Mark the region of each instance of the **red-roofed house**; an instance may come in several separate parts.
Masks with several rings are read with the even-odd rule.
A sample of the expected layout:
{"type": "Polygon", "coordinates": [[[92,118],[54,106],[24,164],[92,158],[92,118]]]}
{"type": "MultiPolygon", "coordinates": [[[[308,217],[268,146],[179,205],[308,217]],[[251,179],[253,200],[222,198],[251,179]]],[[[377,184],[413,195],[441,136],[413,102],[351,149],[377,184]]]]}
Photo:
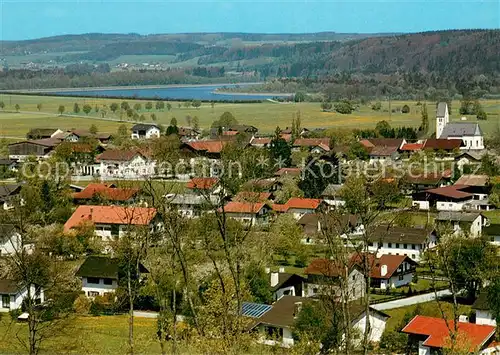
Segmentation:
{"type": "Polygon", "coordinates": [[[140,190],[136,188],[118,188],[111,184],[90,183],[92,184],[87,185],[83,191],[77,192],[73,194],[73,199],[79,202],[87,202],[91,200],[101,199],[106,201],[119,203],[122,202],[132,202],[137,196],[140,190]]]}
{"type": "Polygon", "coordinates": [[[93,225],[95,229],[95,233],[104,239],[110,239],[114,237],[119,237],[130,230],[130,226],[148,226],[154,229],[157,212],[156,208],[136,207],[106,206],[80,205],[64,225],[64,230],[68,231],[79,226],[86,225],[93,225]]]}
{"type": "Polygon", "coordinates": [[[300,148],[307,148],[313,153],[317,153],[321,154],[330,151],[330,138],[299,138],[294,141],[293,146],[294,150],[300,150],[300,148]]]}
{"type": "Polygon", "coordinates": [[[302,171],[302,169],[300,168],[280,168],[275,174],[275,176],[280,176],[278,177],[287,176],[295,176],[297,177],[301,175],[302,171]]]}
{"type": "MultiPolygon", "coordinates": [[[[402,329],[402,332],[410,335],[419,345],[419,354],[424,355],[443,351],[441,349],[450,349],[452,344],[450,331],[454,331],[455,325],[453,320],[444,321],[444,319],[417,315],[402,329]]],[[[496,331],[496,327],[489,325],[482,325],[466,322],[459,322],[457,325],[457,334],[455,334],[455,344],[453,344],[456,351],[461,353],[468,352],[473,353],[480,352],[488,346],[492,341],[496,331]]]]}
{"type": "Polygon", "coordinates": [[[96,157],[96,161],[100,164],[100,173],[102,178],[114,179],[118,178],[127,179],[140,179],[146,177],[153,176],[155,173],[156,164],[154,160],[150,159],[147,154],[136,149],[121,150],[115,149],[111,150],[107,150],[96,157]]]}
{"type": "Polygon", "coordinates": [[[245,202],[265,202],[270,200],[274,198],[273,197],[272,193],[268,192],[262,192],[244,191],[240,191],[233,199],[234,201],[245,202]]]}
{"type": "Polygon", "coordinates": [[[371,279],[371,287],[383,289],[399,287],[407,285],[411,283],[418,263],[405,255],[392,255],[384,254],[374,259],[374,254],[354,254],[351,258],[351,262],[362,265],[366,260],[371,267],[370,273],[371,279]]]}
{"type": "Polygon", "coordinates": [[[224,211],[228,217],[238,220],[248,225],[253,225],[264,224],[268,222],[268,213],[270,209],[265,202],[242,202],[232,201],[224,206],[224,211]]]}
{"type": "Polygon", "coordinates": [[[206,194],[207,193],[212,194],[216,194],[220,192],[219,179],[214,177],[195,177],[186,183],[186,188],[206,194]]]}
{"type": "Polygon", "coordinates": [[[427,210],[434,206],[439,211],[462,211],[466,206],[471,204],[474,198],[474,194],[469,192],[463,191],[468,187],[464,185],[452,185],[450,186],[445,186],[426,190],[413,194],[413,200],[412,205],[422,210],[427,210]]]}
{"type": "Polygon", "coordinates": [[[311,213],[315,213],[319,211],[321,207],[326,207],[326,203],[320,199],[315,199],[295,197],[289,199],[285,205],[287,213],[292,213],[296,219],[300,219],[304,214],[311,213]]]}

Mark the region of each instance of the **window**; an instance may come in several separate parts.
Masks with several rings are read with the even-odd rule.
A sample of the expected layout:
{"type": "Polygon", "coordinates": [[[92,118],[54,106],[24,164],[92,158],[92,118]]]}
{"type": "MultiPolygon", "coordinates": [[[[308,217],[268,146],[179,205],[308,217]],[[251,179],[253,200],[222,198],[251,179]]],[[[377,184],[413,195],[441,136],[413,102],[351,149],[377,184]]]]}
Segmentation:
{"type": "Polygon", "coordinates": [[[402,275],[399,275],[399,281],[402,281],[404,279],[404,275],[400,274],[402,275]]]}
{"type": "Polygon", "coordinates": [[[111,231],[111,235],[114,236],[119,236],[119,225],[113,224],[110,229],[111,231]]]}
{"type": "Polygon", "coordinates": [[[407,249],[407,244],[404,244],[403,247],[405,249],[407,249]]]}
{"type": "Polygon", "coordinates": [[[93,284],[97,284],[101,283],[98,281],[100,280],[99,278],[91,277],[87,277],[87,283],[93,284]]]}
{"type": "Polygon", "coordinates": [[[414,249],[416,249],[416,245],[415,244],[411,244],[411,248],[414,249]]]}
{"type": "Polygon", "coordinates": [[[398,248],[399,248],[399,243],[396,243],[395,247],[398,248]]]}
{"type": "Polygon", "coordinates": [[[388,248],[392,248],[392,243],[388,243],[388,248]]]}
{"type": "Polygon", "coordinates": [[[317,294],[318,292],[318,288],[313,288],[313,294],[317,294]]]}
{"type": "Polygon", "coordinates": [[[10,308],[10,296],[8,295],[2,295],[2,308],[10,308]]]}
{"type": "Polygon", "coordinates": [[[357,280],[356,279],[356,275],[353,275],[352,278],[353,281],[357,280]]]}
{"type": "Polygon", "coordinates": [[[369,242],[368,245],[371,247],[373,247],[373,242],[369,242]]]}
{"type": "Polygon", "coordinates": [[[109,278],[104,278],[103,281],[104,285],[111,285],[113,284],[113,280],[109,278]]]}
{"type": "Polygon", "coordinates": [[[99,292],[95,291],[88,291],[88,297],[94,297],[99,296],[99,292]]]}
{"type": "Polygon", "coordinates": [[[412,254],[411,257],[413,259],[417,258],[416,257],[415,254],[412,254]]]}

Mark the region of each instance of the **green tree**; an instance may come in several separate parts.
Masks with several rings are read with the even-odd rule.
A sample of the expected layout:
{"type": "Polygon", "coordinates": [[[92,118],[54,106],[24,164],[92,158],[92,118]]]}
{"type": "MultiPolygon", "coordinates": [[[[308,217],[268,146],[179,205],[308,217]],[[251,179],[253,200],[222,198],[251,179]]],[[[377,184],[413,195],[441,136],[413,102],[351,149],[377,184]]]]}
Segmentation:
{"type": "Polygon", "coordinates": [[[354,110],[354,108],[350,101],[344,100],[345,101],[341,101],[334,104],[334,108],[336,112],[343,114],[351,114],[354,110]]]}
{"type": "Polygon", "coordinates": [[[407,104],[403,105],[403,106],[401,110],[401,112],[407,114],[405,113],[410,113],[410,107],[407,104]]]}
{"type": "Polygon", "coordinates": [[[278,254],[282,256],[286,261],[291,255],[300,253],[303,246],[301,242],[303,235],[301,228],[297,224],[291,214],[280,214],[277,218],[270,231],[272,236],[273,246],[273,250],[278,254]]]}
{"type": "Polygon", "coordinates": [[[98,133],[98,129],[96,125],[94,124],[92,124],[89,129],[89,132],[95,135],[96,134],[98,133]]]}
{"type": "Polygon", "coordinates": [[[153,106],[152,102],[147,102],[145,105],[145,109],[149,111],[152,110],[153,106]]]}
{"type": "Polygon", "coordinates": [[[177,119],[174,117],[171,118],[170,124],[167,128],[166,133],[167,136],[174,134],[178,134],[177,119]]]}
{"type": "Polygon", "coordinates": [[[304,168],[303,176],[298,185],[300,189],[304,192],[304,196],[308,198],[319,198],[325,189],[329,184],[338,183],[339,177],[338,166],[338,162],[334,157],[327,163],[322,162],[313,157],[309,157],[304,168]]]}
{"type": "Polygon", "coordinates": [[[487,113],[481,108],[477,113],[476,118],[479,120],[487,120],[487,113]]]}
{"type": "Polygon", "coordinates": [[[194,108],[199,109],[202,104],[200,100],[193,100],[191,104],[194,108]]]}
{"type": "Polygon", "coordinates": [[[19,112],[20,108],[20,105],[18,104],[16,104],[15,107],[16,112],[19,112]]]}
{"type": "Polygon", "coordinates": [[[369,155],[366,149],[360,142],[356,141],[350,145],[347,155],[350,160],[359,159],[364,161],[368,160],[369,156],[369,155]]]}
{"type": "Polygon", "coordinates": [[[169,103],[166,104],[167,111],[171,111],[172,107],[173,106],[169,103]]]}
{"type": "Polygon", "coordinates": [[[92,111],[92,107],[88,104],[85,104],[83,107],[83,112],[87,115],[92,111]]]}
{"type": "Polygon", "coordinates": [[[136,112],[137,110],[137,112],[141,110],[142,109],[142,105],[139,103],[135,103],[133,107],[136,112]]]}
{"type": "Polygon", "coordinates": [[[5,103],[2,101],[0,101],[0,108],[2,111],[5,107],[5,103]]]}
{"type": "Polygon", "coordinates": [[[371,109],[374,111],[380,111],[382,107],[382,105],[380,101],[375,102],[377,103],[372,104],[371,109]]]}
{"type": "Polygon", "coordinates": [[[114,102],[110,104],[110,109],[113,113],[113,114],[118,110],[119,106],[117,103],[114,102]]]}
{"type": "Polygon", "coordinates": [[[192,119],[192,123],[194,131],[195,130],[199,130],[199,120],[197,116],[195,116],[192,119]]]}
{"type": "Polygon", "coordinates": [[[130,107],[127,101],[123,101],[120,105],[120,106],[123,111],[127,111],[131,108],[130,107]]]}
{"type": "Polygon", "coordinates": [[[186,108],[190,108],[191,106],[191,102],[187,101],[186,100],[183,104],[184,107],[186,108]]]}
{"type": "Polygon", "coordinates": [[[377,205],[378,209],[384,209],[388,207],[388,204],[396,203],[402,200],[403,196],[399,187],[397,183],[388,181],[384,179],[380,179],[371,184],[371,192],[373,196],[373,200],[377,205]]]}
{"type": "Polygon", "coordinates": [[[273,294],[270,285],[269,275],[265,271],[263,267],[258,265],[257,263],[253,262],[246,267],[245,274],[246,282],[248,285],[251,293],[253,297],[253,302],[259,303],[268,304],[272,302],[273,294]]]}
{"type": "Polygon", "coordinates": [[[42,107],[43,107],[42,104],[43,103],[38,103],[37,106],[37,110],[40,111],[41,111],[42,107]]]}
{"type": "Polygon", "coordinates": [[[143,114],[142,113],[139,117],[139,121],[144,122],[146,119],[145,115],[143,114]]]}
{"type": "Polygon", "coordinates": [[[228,128],[238,124],[238,122],[235,118],[231,113],[226,111],[221,115],[219,119],[213,122],[211,127],[213,128],[217,128],[221,127],[224,128],[228,128]]]}
{"type": "Polygon", "coordinates": [[[500,328],[500,296],[499,298],[500,292],[500,275],[495,275],[493,279],[489,285],[486,290],[487,294],[487,302],[493,316],[496,321],[497,327],[497,333],[500,328]]]}
{"type": "Polygon", "coordinates": [[[157,117],[155,113],[151,113],[151,114],[150,116],[152,121],[155,122],[157,121],[157,117]]]}
{"type": "Polygon", "coordinates": [[[392,127],[390,125],[387,121],[383,120],[384,121],[380,121],[376,124],[375,131],[376,131],[378,135],[383,136],[381,137],[391,138],[393,131],[392,127]]]}
{"type": "Polygon", "coordinates": [[[304,102],[306,99],[306,94],[304,92],[300,91],[299,91],[295,93],[294,97],[294,101],[297,102],[304,102]]]}
{"type": "Polygon", "coordinates": [[[126,110],[127,117],[131,118],[133,117],[135,112],[131,109],[130,108],[126,110]]]}
{"type": "Polygon", "coordinates": [[[324,112],[328,111],[332,109],[332,105],[331,103],[327,101],[323,101],[321,104],[321,108],[324,112]]]}
{"type": "Polygon", "coordinates": [[[78,103],[74,103],[73,110],[74,113],[77,114],[80,112],[80,108],[78,103]]]}
{"type": "Polygon", "coordinates": [[[425,134],[428,133],[429,127],[429,120],[426,103],[424,103],[422,107],[421,116],[421,124],[420,128],[425,134]]]}
{"type": "Polygon", "coordinates": [[[58,111],[61,116],[63,114],[65,110],[65,106],[64,105],[60,105],[58,108],[58,111]]]}
{"type": "Polygon", "coordinates": [[[271,162],[279,168],[286,167],[290,166],[291,162],[291,154],[292,154],[290,145],[281,137],[281,130],[278,126],[275,131],[275,134],[269,145],[269,150],[270,156],[273,161],[271,162]]]}

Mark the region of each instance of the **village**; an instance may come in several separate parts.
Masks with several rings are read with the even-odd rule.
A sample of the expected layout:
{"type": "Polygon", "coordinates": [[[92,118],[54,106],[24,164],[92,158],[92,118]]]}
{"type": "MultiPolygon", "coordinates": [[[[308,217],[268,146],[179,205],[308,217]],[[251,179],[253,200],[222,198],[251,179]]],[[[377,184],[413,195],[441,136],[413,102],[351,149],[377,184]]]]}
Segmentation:
{"type": "MultiPolygon", "coordinates": [[[[259,267],[271,297],[241,296],[235,311],[244,321],[243,332],[254,334],[256,343],[291,348],[297,344],[297,324],[302,308],[326,298],[348,311],[350,332],[363,334],[370,323],[367,342],[377,349],[382,345],[390,309],[453,297],[469,291],[466,279],[457,283],[453,273],[436,266],[449,237],[484,241],[494,252],[500,244],[500,222],[495,211],[498,205],[498,181],[485,164],[498,165],[496,154],[489,151],[479,124],[470,122],[451,122],[447,103],[436,104],[436,137],[419,139],[373,137],[357,139],[356,148],[337,144],[318,130],[307,130],[294,120],[292,128],[278,129],[272,137],[259,135],[257,127],[241,124],[212,128],[206,138],[194,127],[177,127],[174,121],[167,129],[156,124],[137,123],[126,133],[122,128],[119,146],[113,134],[81,129],[69,130],[34,128],[27,132],[26,140],[8,145],[9,155],[0,161],[5,176],[18,178],[0,187],[4,213],[0,238],[0,256],[43,253],[64,260],[80,260],[72,270],[77,296],[104,309],[113,302],[113,294],[125,286],[116,241],[143,237],[135,271],[136,288],[155,279],[148,250],[159,249],[177,228],[202,228],[190,243],[222,253],[225,248],[236,248],[235,254],[213,256],[207,250],[208,262],[192,266],[227,276],[220,268],[232,271],[232,264],[246,253],[224,239],[230,236],[246,247],[243,237],[252,234],[275,239],[274,256],[259,267]],[[16,214],[24,209],[34,180],[43,185],[41,205],[49,202],[48,179],[60,186],[66,184],[64,195],[69,201],[54,221],[61,221],[60,241],[26,241],[25,230],[16,214]],[[83,249],[65,245],[54,247],[70,236],[81,241],[84,234],[88,245],[83,249]],[[219,237],[223,247],[210,245],[219,237]],[[371,170],[370,177],[359,173],[371,170]],[[303,159],[291,159],[294,153],[303,159]]],[[[487,286],[489,282],[475,275],[471,314],[458,314],[452,320],[415,314],[397,331],[405,334],[421,355],[450,349],[448,332],[451,326],[467,340],[460,350],[488,354],[500,351],[496,338],[497,311],[490,308],[487,286]]],[[[54,294],[42,283],[23,287],[0,272],[0,312],[12,312],[21,308],[27,295],[33,299],[33,307],[42,307],[54,294]]],[[[183,259],[176,249],[185,247],[173,237],[170,252],[183,259]]],[[[361,346],[363,339],[351,334],[351,346],[361,346]]],[[[142,307],[156,316],[157,307],[142,307]]],[[[183,314],[176,310],[173,317],[181,322],[183,314]]],[[[187,287],[178,297],[188,300],[187,287]]],[[[130,281],[126,293],[132,295],[130,281]]],[[[19,312],[20,319],[27,316],[25,312],[19,312]]]]}

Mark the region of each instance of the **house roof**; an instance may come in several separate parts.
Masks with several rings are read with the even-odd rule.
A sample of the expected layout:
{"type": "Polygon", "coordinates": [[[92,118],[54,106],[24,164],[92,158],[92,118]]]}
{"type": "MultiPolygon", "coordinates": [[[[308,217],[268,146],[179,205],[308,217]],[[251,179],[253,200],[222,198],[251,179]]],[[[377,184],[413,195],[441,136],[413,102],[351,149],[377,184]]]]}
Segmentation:
{"type": "Polygon", "coordinates": [[[457,221],[472,222],[476,220],[477,218],[481,216],[481,213],[477,212],[458,212],[444,211],[440,211],[437,217],[436,216],[436,220],[441,221],[457,221]]]}
{"type": "Polygon", "coordinates": [[[442,150],[450,150],[459,149],[462,145],[463,147],[463,141],[460,139],[427,139],[424,144],[424,145],[423,149],[442,150]]]}
{"type": "Polygon", "coordinates": [[[482,228],[482,230],[486,235],[491,236],[500,236],[500,224],[490,224],[489,226],[485,227],[482,228]]]}
{"type": "Polygon", "coordinates": [[[262,138],[253,138],[250,143],[252,145],[269,145],[271,141],[271,138],[269,137],[266,137],[262,138]]]}
{"type": "Polygon", "coordinates": [[[276,185],[277,184],[281,185],[281,182],[276,178],[260,178],[258,179],[254,179],[250,180],[244,184],[244,187],[252,189],[254,188],[259,189],[269,189],[276,185]]]}
{"type": "Polygon", "coordinates": [[[20,287],[18,285],[16,281],[7,279],[0,279],[0,294],[15,294],[19,291],[20,287]]]}
{"type": "Polygon", "coordinates": [[[427,229],[423,228],[411,227],[387,226],[379,225],[373,232],[368,235],[369,239],[374,242],[378,242],[380,241],[394,243],[422,244],[427,241],[431,231],[427,229]]]}
{"type": "Polygon", "coordinates": [[[138,225],[149,225],[158,212],[155,208],[139,207],[104,206],[80,205],[64,225],[64,230],[67,231],[87,221],[96,224],[138,225]]]}
{"type": "Polygon", "coordinates": [[[266,324],[281,327],[290,327],[294,324],[295,320],[296,303],[300,302],[303,304],[309,302],[314,302],[314,300],[307,298],[296,296],[283,296],[277,301],[272,305],[271,309],[262,315],[257,321],[255,325],[262,324],[266,324]]]}
{"type": "Polygon", "coordinates": [[[140,155],[144,157],[144,154],[143,154],[136,149],[122,150],[115,149],[111,149],[105,151],[96,157],[97,162],[98,161],[129,161],[131,160],[138,155],[140,155]]]}
{"type": "Polygon", "coordinates": [[[271,207],[272,210],[276,212],[286,212],[287,208],[286,204],[272,204],[271,207]]]}
{"type": "Polygon", "coordinates": [[[41,137],[46,136],[51,136],[58,131],[58,129],[48,128],[34,128],[29,130],[27,134],[27,137],[33,137],[37,136],[41,137]]]}
{"type": "Polygon", "coordinates": [[[422,149],[423,149],[424,145],[423,143],[405,143],[401,148],[402,151],[418,151],[422,149]]]}
{"type": "Polygon", "coordinates": [[[328,138],[299,138],[294,141],[293,146],[302,147],[310,147],[323,146],[329,150],[330,148],[330,139],[328,138]]]}
{"type": "Polygon", "coordinates": [[[193,178],[188,182],[187,182],[186,186],[188,189],[209,190],[215,187],[219,181],[219,179],[214,177],[196,177],[198,178],[193,178]]]}
{"type": "Polygon", "coordinates": [[[371,267],[370,272],[371,278],[382,279],[390,279],[402,264],[405,262],[415,265],[418,263],[407,256],[403,255],[394,255],[384,254],[379,257],[375,257],[375,255],[371,253],[369,254],[360,254],[356,253],[351,256],[351,262],[361,265],[365,262],[365,257],[368,258],[367,262],[371,267]],[[382,266],[384,265],[388,268],[385,275],[382,275],[382,266]]]}
{"type": "Polygon", "coordinates": [[[338,196],[339,191],[342,189],[343,185],[341,184],[328,184],[327,186],[322,193],[321,196],[328,196],[326,197],[333,196],[338,196]]]}
{"type": "Polygon", "coordinates": [[[120,188],[110,187],[105,184],[91,183],[85,187],[85,189],[80,192],[73,193],[73,199],[91,199],[95,196],[99,196],[105,199],[113,201],[125,201],[129,200],[135,196],[141,189],[135,188],[120,188]]]}
{"type": "Polygon", "coordinates": [[[261,192],[245,191],[241,191],[234,197],[234,201],[245,202],[264,202],[270,199],[272,195],[271,193],[267,192],[261,192]]]}
{"type": "Polygon", "coordinates": [[[83,277],[92,277],[118,279],[119,259],[102,256],[88,256],[85,260],[80,267],[76,273],[76,276],[83,277]]]}
{"type": "Polygon", "coordinates": [[[289,280],[293,278],[296,278],[301,281],[305,281],[305,278],[297,274],[291,273],[278,272],[278,283],[274,286],[272,287],[273,291],[275,291],[279,289],[289,280]]]}
{"type": "Polygon", "coordinates": [[[479,125],[480,124],[469,122],[453,122],[447,124],[444,128],[440,138],[456,137],[471,136],[482,136],[483,134],[479,125]]]}
{"type": "Polygon", "coordinates": [[[277,176],[283,176],[287,175],[294,176],[300,176],[301,172],[302,174],[302,169],[300,168],[281,168],[274,174],[277,176]]]}
{"type": "Polygon", "coordinates": [[[366,139],[363,141],[368,141],[374,147],[397,147],[397,148],[401,147],[404,141],[403,139],[397,138],[368,138],[370,139],[366,139]]]}
{"type": "Polygon", "coordinates": [[[33,144],[49,148],[53,148],[60,144],[62,140],[55,138],[44,138],[46,139],[41,139],[22,141],[9,144],[9,146],[12,146],[22,144],[33,144]]]}
{"type": "Polygon", "coordinates": [[[318,208],[322,202],[323,200],[319,199],[303,198],[297,197],[293,197],[289,199],[285,205],[287,210],[292,208],[295,209],[310,209],[314,210],[318,208]]]}
{"type": "Polygon", "coordinates": [[[488,293],[487,289],[482,289],[472,306],[472,310],[473,309],[477,310],[490,311],[490,308],[488,300],[488,293]]]}
{"type": "Polygon", "coordinates": [[[261,202],[257,203],[247,202],[240,202],[232,201],[230,202],[224,206],[224,211],[227,213],[240,213],[255,214],[259,212],[266,204],[261,202]]]}
{"type": "Polygon", "coordinates": [[[369,155],[372,156],[390,156],[392,155],[398,151],[398,147],[396,146],[375,146],[369,151],[369,155]]]}
{"type": "MultiPolygon", "coordinates": [[[[313,259],[305,269],[303,274],[310,275],[319,275],[331,277],[338,277],[345,274],[346,268],[338,262],[329,259],[323,258],[316,258],[318,259],[313,259]]],[[[348,269],[353,265],[350,262],[348,269]]]]}
{"type": "Polygon", "coordinates": [[[474,186],[480,187],[484,187],[488,185],[489,180],[489,176],[485,175],[474,175],[470,174],[472,175],[462,175],[455,183],[455,185],[474,186]]]}
{"type": "Polygon", "coordinates": [[[97,134],[91,133],[90,131],[82,129],[74,129],[76,130],[72,130],[68,133],[72,134],[71,133],[79,137],[92,137],[98,139],[109,139],[111,136],[111,134],[107,133],[102,133],[98,132],[97,134]]]}
{"type": "Polygon", "coordinates": [[[207,140],[203,141],[196,141],[184,143],[196,151],[203,151],[209,153],[220,153],[225,145],[229,143],[227,141],[215,140],[207,140]]]}
{"type": "Polygon", "coordinates": [[[315,213],[308,213],[301,216],[301,217],[297,222],[297,224],[304,226],[308,225],[317,227],[318,223],[320,219],[318,215],[315,213]]]}
{"type": "Polygon", "coordinates": [[[448,107],[446,102],[439,102],[437,107],[437,111],[436,113],[437,117],[444,117],[446,112],[447,107],[448,107]]]}
{"type": "Polygon", "coordinates": [[[428,193],[445,197],[455,199],[459,199],[472,198],[474,194],[466,192],[460,190],[463,189],[467,186],[459,185],[453,185],[451,186],[447,186],[441,187],[425,190],[426,193],[428,193]]]}
{"type": "MultiPolygon", "coordinates": [[[[444,319],[417,315],[402,329],[402,333],[428,336],[422,345],[437,348],[449,348],[451,344],[450,337],[450,329],[454,329],[455,325],[453,320],[445,321],[444,319]]],[[[486,325],[481,325],[465,322],[459,322],[457,326],[458,331],[457,338],[463,337],[467,350],[474,352],[484,345],[494,334],[496,329],[494,326],[486,325]]]]}
{"type": "Polygon", "coordinates": [[[3,199],[9,196],[11,196],[19,193],[22,187],[22,184],[6,184],[4,185],[0,185],[0,199],[3,199]]]}
{"type": "Polygon", "coordinates": [[[176,205],[200,205],[198,206],[207,205],[213,205],[217,204],[218,200],[217,196],[209,195],[208,199],[204,196],[199,195],[195,194],[174,194],[165,196],[167,204],[176,205]]]}
{"type": "Polygon", "coordinates": [[[130,129],[134,131],[141,130],[147,130],[152,128],[156,128],[159,129],[159,126],[155,124],[148,124],[142,123],[140,124],[136,124],[130,129]]]}

